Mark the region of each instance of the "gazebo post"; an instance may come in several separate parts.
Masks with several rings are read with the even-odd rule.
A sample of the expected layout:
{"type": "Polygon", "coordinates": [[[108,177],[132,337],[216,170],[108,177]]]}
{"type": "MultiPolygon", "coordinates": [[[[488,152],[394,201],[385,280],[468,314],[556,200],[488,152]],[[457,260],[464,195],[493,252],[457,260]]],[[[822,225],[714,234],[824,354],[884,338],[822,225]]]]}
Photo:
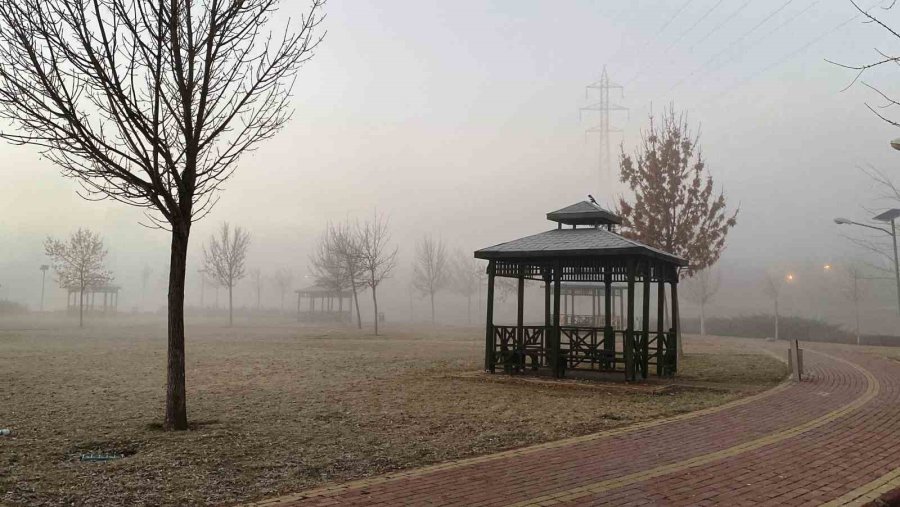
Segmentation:
{"type": "Polygon", "coordinates": [[[624,349],[626,380],[635,380],[634,361],[634,337],[635,315],[635,264],[633,260],[629,260],[627,271],[627,324],[626,328],[624,349]]]}
{"type": "Polygon", "coordinates": [[[604,349],[607,354],[607,358],[611,359],[612,369],[616,368],[615,348],[616,350],[615,333],[612,324],[612,310],[613,306],[612,295],[612,277],[611,266],[608,265],[604,267],[604,281],[605,293],[604,302],[605,308],[604,349]]]}
{"type": "Polygon", "coordinates": [[[649,374],[649,345],[650,323],[650,302],[651,280],[651,266],[648,260],[645,264],[643,274],[643,282],[642,297],[643,301],[642,324],[641,358],[640,365],[642,378],[646,379],[649,374]]]}
{"type": "Polygon", "coordinates": [[[558,261],[554,268],[553,276],[554,280],[554,305],[553,330],[552,334],[550,356],[552,372],[554,377],[559,378],[562,373],[560,370],[561,363],[560,350],[561,335],[560,324],[560,307],[561,285],[561,265],[558,261]]]}
{"type": "Polygon", "coordinates": [[[521,345],[523,340],[524,326],[524,291],[525,285],[524,270],[522,266],[519,266],[518,273],[517,309],[517,337],[521,345]]]}
{"type": "Polygon", "coordinates": [[[549,273],[545,272],[543,276],[545,287],[545,319],[544,323],[545,327],[544,332],[544,344],[542,348],[544,353],[543,361],[548,361],[546,354],[549,346],[551,342],[550,338],[552,330],[551,294],[551,289],[552,279],[549,273]]]}
{"type": "Polygon", "coordinates": [[[492,259],[488,265],[487,271],[488,277],[488,287],[486,307],[486,325],[485,348],[485,370],[494,373],[494,363],[493,316],[494,296],[495,274],[495,263],[492,259]]]}
{"type": "Polygon", "coordinates": [[[681,338],[680,333],[680,318],[679,313],[677,288],[678,284],[678,274],[676,270],[672,283],[671,281],[672,303],[672,324],[673,344],[674,350],[672,355],[673,359],[672,364],[672,374],[677,373],[678,353],[679,342],[681,338]]]}
{"type": "Polygon", "coordinates": [[[656,360],[656,373],[660,378],[664,373],[663,364],[664,358],[662,353],[663,349],[663,344],[665,343],[664,324],[665,292],[665,285],[664,278],[659,274],[657,286],[657,325],[656,360]]]}

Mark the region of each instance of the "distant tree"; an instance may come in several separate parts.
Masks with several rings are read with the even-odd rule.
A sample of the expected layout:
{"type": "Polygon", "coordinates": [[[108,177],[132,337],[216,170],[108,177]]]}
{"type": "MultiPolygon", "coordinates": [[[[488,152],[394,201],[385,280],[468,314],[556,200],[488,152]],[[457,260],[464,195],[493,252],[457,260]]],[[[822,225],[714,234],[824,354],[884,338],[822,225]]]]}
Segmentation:
{"type": "Polygon", "coordinates": [[[705,307],[718,291],[720,287],[721,276],[719,271],[711,267],[693,273],[695,274],[685,282],[688,299],[699,305],[700,311],[700,332],[701,336],[706,336],[705,317],[705,307]]]}
{"type": "Polygon", "coordinates": [[[485,272],[485,266],[482,262],[463,251],[457,250],[454,254],[453,261],[451,267],[451,286],[454,292],[466,298],[467,302],[467,323],[472,324],[471,313],[472,299],[477,293],[480,287],[481,274],[485,272]]]}
{"type": "Polygon", "coordinates": [[[435,294],[445,289],[449,284],[450,265],[446,247],[442,240],[425,235],[416,246],[413,284],[417,291],[430,297],[432,325],[436,323],[434,299],[435,294]]]}
{"type": "Polygon", "coordinates": [[[381,282],[388,278],[396,266],[398,252],[398,248],[390,245],[391,239],[389,231],[389,221],[385,216],[376,213],[372,220],[364,222],[357,230],[360,252],[360,264],[362,269],[364,282],[372,291],[374,310],[374,334],[378,335],[379,316],[377,294],[377,289],[381,282]]]}
{"type": "Polygon", "coordinates": [[[281,268],[276,271],[274,275],[274,282],[279,291],[281,298],[281,311],[284,312],[285,295],[290,290],[293,283],[293,272],[287,268],[281,268]]]}
{"type": "Polygon", "coordinates": [[[249,233],[237,226],[232,230],[228,223],[223,223],[218,234],[211,235],[208,245],[204,245],[204,269],[218,285],[228,289],[229,319],[229,325],[233,325],[233,291],[235,284],[245,276],[245,262],[250,240],[249,233]]]}
{"type": "Polygon", "coordinates": [[[86,289],[99,288],[111,282],[113,278],[111,272],[106,269],[104,265],[107,253],[101,237],[97,234],[89,230],[80,228],[64,242],[50,238],[45,241],[45,253],[51,260],[51,264],[57,276],[57,281],[62,288],[79,290],[79,327],[83,327],[84,307],[84,294],[86,289]]]}
{"type": "Polygon", "coordinates": [[[359,288],[365,285],[363,262],[363,248],[360,235],[358,233],[358,228],[349,222],[337,225],[333,224],[328,226],[331,230],[331,239],[330,246],[334,249],[333,254],[342,265],[342,272],[346,279],[347,286],[351,289],[352,296],[356,311],[358,329],[362,328],[358,297],[359,288]]]}
{"type": "Polygon", "coordinates": [[[19,0],[0,2],[0,114],[17,128],[0,130],[0,137],[13,143],[34,145],[67,176],[77,178],[90,198],[108,198],[146,209],[148,221],[171,232],[171,264],[168,295],[168,350],[165,430],[184,430],[188,428],[184,376],[184,293],[189,236],[192,224],[204,217],[215,203],[221,184],[231,176],[240,157],[277,133],[291,117],[291,89],[301,65],[309,59],[320,38],[314,37],[323,0],[314,0],[306,13],[277,35],[267,28],[281,2],[270,0],[217,1],[19,0]]]}
{"type": "Polygon", "coordinates": [[[256,293],[256,297],[257,303],[256,308],[258,312],[261,308],[261,291],[263,286],[263,282],[262,271],[258,268],[250,270],[251,280],[256,293]]]}
{"type": "Polygon", "coordinates": [[[676,114],[673,107],[664,113],[660,124],[651,115],[649,129],[642,133],[642,143],[633,155],[626,154],[623,149],[620,158],[620,180],[628,185],[634,195],[632,200],[620,197],[619,208],[623,221],[623,235],[687,259],[689,264],[684,273],[687,277],[716,263],[724,247],[727,234],[736,223],[737,210],[730,214],[726,209],[726,201],[723,192],[715,193],[712,177],[708,174],[699,143],[699,135],[692,135],[685,114],[676,114]]]}
{"type": "MultiPolygon", "coordinates": [[[[320,237],[315,249],[310,258],[310,270],[313,275],[316,285],[327,289],[335,293],[341,294],[349,289],[349,278],[347,274],[346,266],[338,252],[334,227],[328,226],[320,237]]],[[[344,301],[341,297],[340,304],[344,301]]]]}
{"type": "Polygon", "coordinates": [[[141,272],[142,290],[142,305],[146,308],[146,294],[150,279],[153,272],[149,265],[145,264],[145,265],[141,272]]]}

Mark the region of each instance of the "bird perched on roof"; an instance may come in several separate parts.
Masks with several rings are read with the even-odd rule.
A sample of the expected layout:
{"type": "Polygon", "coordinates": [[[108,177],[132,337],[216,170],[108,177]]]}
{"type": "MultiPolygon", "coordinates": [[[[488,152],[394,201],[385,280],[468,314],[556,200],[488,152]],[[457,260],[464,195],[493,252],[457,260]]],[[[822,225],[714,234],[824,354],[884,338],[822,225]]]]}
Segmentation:
{"type": "Polygon", "coordinates": [[[594,197],[590,194],[588,194],[589,199],[592,204],[598,204],[594,197]]]}

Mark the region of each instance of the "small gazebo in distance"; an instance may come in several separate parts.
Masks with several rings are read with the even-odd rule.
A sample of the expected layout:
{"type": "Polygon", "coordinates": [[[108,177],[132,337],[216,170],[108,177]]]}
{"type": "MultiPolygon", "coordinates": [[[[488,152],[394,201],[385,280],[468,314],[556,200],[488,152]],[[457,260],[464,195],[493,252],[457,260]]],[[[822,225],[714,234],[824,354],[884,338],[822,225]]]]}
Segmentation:
{"type": "Polygon", "coordinates": [[[555,378],[564,376],[566,369],[623,372],[626,379],[647,378],[652,365],[658,376],[673,375],[677,369],[678,309],[677,286],[680,268],[688,263],[682,258],[624,237],[614,231],[622,221],[620,217],[592,202],[583,201],[547,214],[547,219],[557,223],[556,229],[478,250],[474,257],[489,261],[485,353],[485,369],[493,373],[498,365],[508,371],[519,371],[528,366],[534,369],[549,368],[555,378]],[[566,285],[595,294],[604,300],[600,318],[592,322],[560,322],[561,293],[566,285]],[[518,278],[517,326],[502,326],[493,324],[494,282],[496,276],[518,278]],[[543,325],[524,325],[524,280],[544,281],[545,308],[543,325]],[[625,307],[619,327],[614,326],[613,298],[624,294],[625,307]],[[671,287],[671,327],[664,330],[665,286],[671,287]],[[656,297],[656,330],[651,330],[651,295],[655,285],[656,297]],[[641,288],[640,327],[635,302],[638,284],[641,288]]]}
{"type": "Polygon", "coordinates": [[[351,310],[352,294],[349,292],[319,285],[314,285],[295,291],[297,298],[297,319],[301,322],[337,322],[346,323],[352,320],[351,310]],[[301,302],[303,298],[307,299],[307,308],[304,312],[301,302]],[[344,299],[348,300],[345,312],[344,299]]]}

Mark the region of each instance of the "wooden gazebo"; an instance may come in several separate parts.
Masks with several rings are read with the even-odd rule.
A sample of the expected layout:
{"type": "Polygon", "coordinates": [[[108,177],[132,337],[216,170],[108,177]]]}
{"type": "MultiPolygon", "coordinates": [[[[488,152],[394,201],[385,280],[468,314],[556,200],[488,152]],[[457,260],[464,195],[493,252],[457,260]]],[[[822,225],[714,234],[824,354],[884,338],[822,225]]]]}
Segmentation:
{"type": "Polygon", "coordinates": [[[351,322],[352,295],[350,292],[330,288],[319,285],[314,285],[296,291],[297,297],[297,320],[305,322],[351,322]],[[307,299],[307,306],[305,311],[301,303],[303,298],[307,299]],[[348,299],[346,311],[344,309],[344,299],[348,299]]]}
{"type": "Polygon", "coordinates": [[[117,313],[120,287],[113,285],[101,285],[103,286],[89,287],[84,288],[82,297],[82,289],[79,287],[67,287],[67,314],[78,314],[83,304],[85,314],[113,314],[117,313]],[[102,295],[102,307],[100,304],[98,295],[102,295]]]}
{"type": "Polygon", "coordinates": [[[475,257],[489,261],[485,350],[485,370],[492,372],[499,366],[508,371],[549,368],[554,377],[562,377],[568,369],[624,372],[626,379],[647,378],[652,366],[658,376],[672,375],[677,371],[678,309],[677,286],[680,268],[687,263],[682,258],[624,237],[614,231],[621,218],[593,203],[583,201],[546,215],[548,219],[557,223],[556,229],[475,251],[475,257]],[[515,326],[495,325],[493,321],[494,281],[496,276],[518,278],[517,322],[515,326]],[[599,320],[560,322],[563,289],[568,286],[570,294],[588,294],[602,299],[599,320]],[[543,281],[545,307],[543,325],[524,325],[524,289],[526,280],[543,281]],[[667,283],[671,293],[671,328],[664,328],[667,283]],[[624,296],[625,308],[621,319],[614,319],[613,300],[624,296]],[[656,291],[655,328],[651,328],[651,294],[656,291]],[[635,308],[638,285],[641,289],[641,310],[635,308]],[[641,327],[636,327],[639,310],[641,327]]]}

